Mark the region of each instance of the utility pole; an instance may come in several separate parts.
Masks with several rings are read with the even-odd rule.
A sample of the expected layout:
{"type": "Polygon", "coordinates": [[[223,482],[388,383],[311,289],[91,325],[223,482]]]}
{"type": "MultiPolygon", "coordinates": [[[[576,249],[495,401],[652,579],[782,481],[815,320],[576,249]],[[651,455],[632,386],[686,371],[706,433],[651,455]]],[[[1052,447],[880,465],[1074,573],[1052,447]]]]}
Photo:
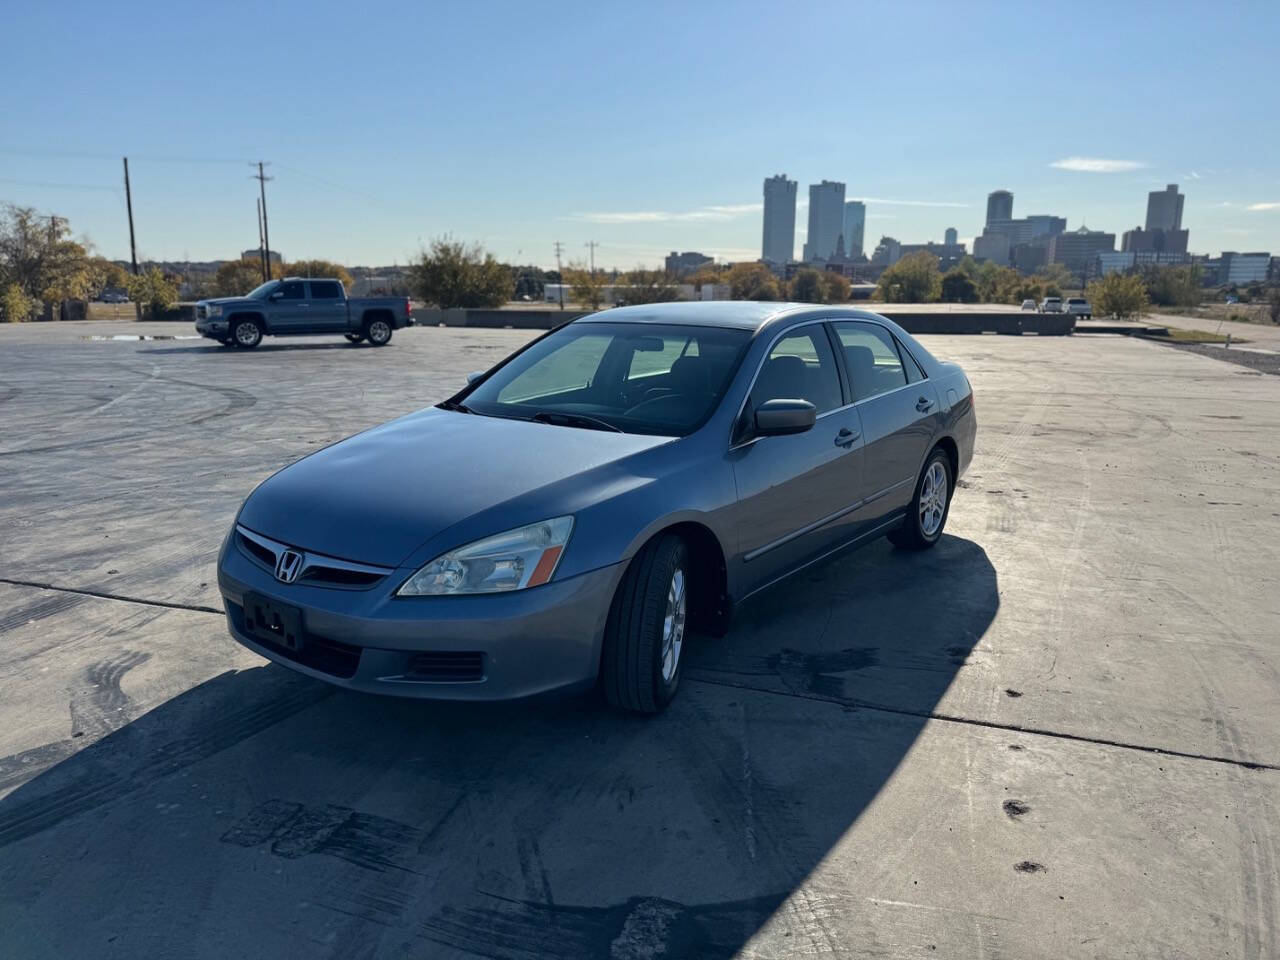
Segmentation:
{"type": "Polygon", "coordinates": [[[561,260],[563,245],[560,241],[555,241],[554,246],[557,265],[557,272],[559,276],[559,310],[564,311],[564,278],[561,264],[561,260]]]}
{"type": "Polygon", "coordinates": [[[129,226],[131,255],[132,273],[136,276],[138,272],[134,225],[132,210],[128,160],[125,156],[123,160],[124,176],[124,183],[126,194],[126,202],[129,226]]]}
{"type": "Polygon", "coordinates": [[[263,239],[263,220],[261,199],[256,201],[258,225],[259,251],[260,264],[264,283],[269,280],[268,260],[263,239]]]}
{"type": "Polygon", "coordinates": [[[265,271],[264,280],[269,279],[270,259],[269,232],[267,210],[265,198],[265,182],[275,178],[264,176],[264,163],[260,161],[257,163],[258,173],[253,177],[260,182],[260,195],[265,271]]]}
{"type": "Polygon", "coordinates": [[[593,277],[595,273],[594,260],[594,254],[595,248],[599,245],[596,241],[592,240],[585,244],[590,250],[590,267],[593,277]]]}

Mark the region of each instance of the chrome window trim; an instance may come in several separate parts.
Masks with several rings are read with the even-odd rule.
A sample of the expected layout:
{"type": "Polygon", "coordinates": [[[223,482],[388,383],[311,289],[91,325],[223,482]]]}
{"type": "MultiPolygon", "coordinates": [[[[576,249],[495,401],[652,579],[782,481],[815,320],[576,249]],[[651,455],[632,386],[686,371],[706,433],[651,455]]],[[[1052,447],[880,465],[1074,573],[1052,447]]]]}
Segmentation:
{"type": "MultiPolygon", "coordinates": [[[[238,523],[234,526],[237,534],[272,552],[277,559],[284,550],[293,550],[302,555],[302,566],[294,583],[300,582],[312,567],[321,567],[384,577],[394,572],[393,568],[357,563],[327,556],[296,548],[257,533],[238,523]]],[[[261,563],[257,558],[251,558],[256,562],[261,563]]]]}
{"type": "MultiPolygon", "coordinates": [[[[857,322],[873,324],[883,329],[901,349],[906,350],[906,346],[885,323],[870,317],[850,317],[841,316],[805,320],[783,328],[773,338],[766,349],[752,376],[741,404],[730,425],[730,452],[747,447],[762,438],[754,436],[734,444],[733,436],[760,373],[772,350],[783,336],[793,331],[809,325],[845,322],[857,322]]],[[[900,387],[842,405],[817,415],[816,420],[821,420],[828,416],[843,412],[864,403],[890,395],[915,385],[909,382],[900,387]]],[[[930,379],[928,371],[908,350],[911,359],[924,375],[924,383],[930,379]]]]}

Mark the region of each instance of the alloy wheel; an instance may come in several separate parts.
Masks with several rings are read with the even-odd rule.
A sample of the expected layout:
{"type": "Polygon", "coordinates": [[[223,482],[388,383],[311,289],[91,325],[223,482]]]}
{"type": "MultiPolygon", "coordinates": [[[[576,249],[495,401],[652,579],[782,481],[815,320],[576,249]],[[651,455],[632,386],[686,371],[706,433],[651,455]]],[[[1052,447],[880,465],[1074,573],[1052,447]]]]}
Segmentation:
{"type": "Polygon", "coordinates": [[[661,663],[663,680],[669,684],[677,670],[682,649],[687,609],[686,581],[684,571],[678,566],[673,574],[668,593],[666,613],[663,620],[662,657],[661,663]]]}

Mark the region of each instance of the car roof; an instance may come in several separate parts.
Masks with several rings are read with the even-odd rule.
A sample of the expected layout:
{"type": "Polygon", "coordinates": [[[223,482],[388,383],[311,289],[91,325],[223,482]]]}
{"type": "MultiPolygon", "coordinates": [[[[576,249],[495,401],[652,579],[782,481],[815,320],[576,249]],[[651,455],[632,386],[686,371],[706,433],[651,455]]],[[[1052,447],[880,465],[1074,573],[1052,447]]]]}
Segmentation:
{"type": "Polygon", "coordinates": [[[759,331],[767,327],[778,326],[795,319],[846,317],[856,319],[882,319],[870,311],[848,307],[812,304],[746,301],[691,301],[648,304],[614,308],[579,318],[575,323],[641,323],[715,326],[759,331]]]}

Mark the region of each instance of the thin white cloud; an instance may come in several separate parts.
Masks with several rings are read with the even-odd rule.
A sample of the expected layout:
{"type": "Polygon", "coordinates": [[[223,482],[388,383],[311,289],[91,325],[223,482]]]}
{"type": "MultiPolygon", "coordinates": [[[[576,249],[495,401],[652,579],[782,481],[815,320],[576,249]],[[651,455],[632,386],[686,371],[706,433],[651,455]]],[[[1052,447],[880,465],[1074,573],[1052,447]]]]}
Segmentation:
{"type": "Polygon", "coordinates": [[[1115,173],[1128,172],[1148,167],[1146,163],[1135,161],[1088,157],[1072,156],[1053,161],[1050,166],[1054,168],[1078,172],[1097,173],[1115,173]]]}
{"type": "Polygon", "coordinates": [[[848,199],[857,199],[869,204],[880,204],[906,206],[926,207],[963,208],[971,205],[967,203],[945,201],[902,199],[893,199],[873,197],[852,198],[848,199]]]}
{"type": "Polygon", "coordinates": [[[727,221],[749,213],[758,212],[762,209],[762,203],[745,203],[741,204],[710,205],[688,211],[621,211],[576,213],[565,219],[600,224],[627,224],[650,223],[727,221]]]}
{"type": "Polygon", "coordinates": [[[1198,180],[1202,179],[1201,174],[1195,171],[1190,171],[1184,174],[1184,179],[1194,180],[1198,180]]]}
{"type": "Polygon", "coordinates": [[[1246,209],[1252,212],[1258,212],[1280,210],[1280,202],[1261,202],[1248,205],[1246,209]]]}

